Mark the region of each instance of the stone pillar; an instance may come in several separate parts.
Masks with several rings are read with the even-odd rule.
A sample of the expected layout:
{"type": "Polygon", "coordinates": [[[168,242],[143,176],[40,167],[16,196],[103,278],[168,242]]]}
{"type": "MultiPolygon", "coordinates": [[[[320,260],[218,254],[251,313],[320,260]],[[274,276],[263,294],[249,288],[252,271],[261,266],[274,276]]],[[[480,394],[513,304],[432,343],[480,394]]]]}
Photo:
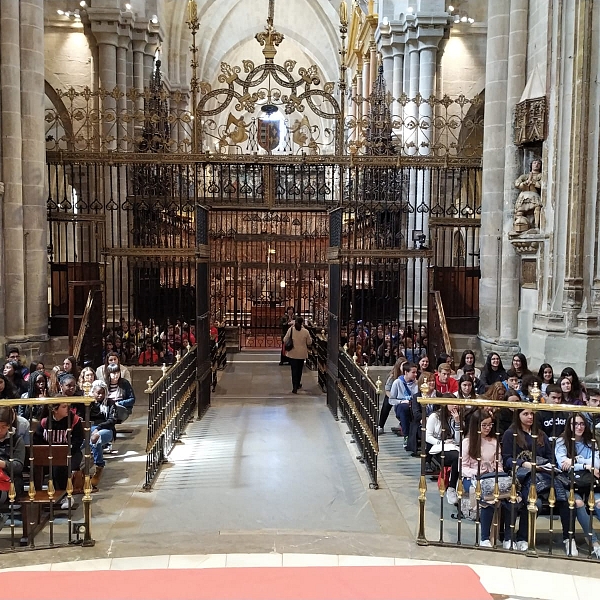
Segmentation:
{"type": "Polygon", "coordinates": [[[509,29],[506,101],[504,182],[504,227],[502,237],[502,256],[501,287],[502,293],[500,311],[500,338],[510,345],[518,346],[518,308],[520,304],[519,294],[520,260],[507,236],[513,229],[514,202],[518,193],[513,183],[522,172],[520,154],[513,141],[513,122],[516,104],[520,101],[526,82],[527,60],[528,16],[529,0],[511,0],[510,6],[509,29]]]}
{"type": "MultiPolygon", "coordinates": [[[[589,163],[589,156],[593,151],[588,146],[590,138],[590,78],[598,79],[596,69],[592,70],[591,64],[593,49],[590,41],[594,33],[597,35],[597,21],[592,19],[593,4],[592,0],[577,0],[573,9],[575,13],[572,88],[573,101],[571,106],[570,163],[567,223],[565,280],[562,303],[563,311],[574,316],[582,310],[584,297],[585,218],[589,163]]],[[[585,314],[580,317],[582,329],[585,330],[585,314]]]]}
{"type": "Polygon", "coordinates": [[[370,115],[370,105],[368,99],[371,94],[372,87],[372,83],[370,81],[371,72],[370,71],[370,53],[366,53],[363,60],[362,79],[362,95],[363,99],[362,108],[362,113],[364,117],[370,115]]]}
{"type": "MultiPolygon", "coordinates": [[[[117,86],[117,57],[118,35],[116,31],[100,31],[94,32],[98,45],[98,65],[99,87],[108,92],[112,92],[117,86]]],[[[102,102],[103,111],[117,111],[117,104],[115,99],[110,96],[106,96],[102,102]]],[[[105,122],[102,129],[103,136],[110,135],[116,138],[117,136],[114,130],[114,124],[105,122]]],[[[104,150],[112,150],[116,149],[116,141],[104,142],[103,147],[104,150]]]]}
{"type": "Polygon", "coordinates": [[[488,35],[486,57],[486,87],[482,187],[482,206],[480,244],[480,256],[481,272],[479,302],[480,306],[479,335],[484,353],[494,350],[501,351],[506,350],[501,341],[501,306],[502,290],[501,286],[504,209],[504,178],[506,133],[509,25],[509,3],[488,0],[488,35]]]}
{"type": "Polygon", "coordinates": [[[400,115],[400,106],[397,100],[404,92],[404,47],[399,48],[394,46],[393,53],[393,75],[392,94],[395,100],[392,106],[392,114],[396,115],[400,115]]]}
{"type": "Polygon", "coordinates": [[[370,82],[369,93],[372,93],[373,87],[377,79],[378,73],[378,61],[377,48],[374,40],[372,40],[370,44],[370,76],[369,74],[370,82]]]}
{"type": "MultiPolygon", "coordinates": [[[[435,91],[437,47],[437,44],[419,41],[419,92],[423,99],[428,101],[435,91]]],[[[432,143],[432,128],[420,127],[419,132],[419,148],[418,152],[427,155],[431,153],[429,147],[422,147],[421,142],[432,143]]],[[[419,119],[422,124],[431,124],[433,112],[431,104],[425,102],[419,106],[419,119]]]]}
{"type": "Polygon", "coordinates": [[[384,75],[384,79],[386,83],[386,89],[391,93],[392,93],[394,77],[394,73],[393,69],[394,65],[393,53],[390,47],[386,47],[382,49],[382,59],[384,75]]]}
{"type": "Polygon", "coordinates": [[[127,150],[126,144],[123,139],[127,133],[126,124],[122,119],[123,114],[127,112],[127,100],[126,96],[127,88],[127,52],[129,44],[129,37],[120,34],[118,40],[118,45],[116,49],[116,82],[121,94],[117,100],[118,128],[117,134],[118,140],[117,144],[120,150],[127,150]]]}
{"type": "MultiPolygon", "coordinates": [[[[363,111],[362,94],[363,96],[363,65],[359,63],[356,76],[356,96],[355,96],[357,100],[356,105],[356,117],[359,122],[362,119],[363,111]]],[[[357,138],[361,138],[360,130],[361,129],[357,129],[357,138]]]]}
{"type": "Polygon", "coordinates": [[[22,0],[18,3],[21,11],[20,33],[21,43],[21,107],[22,159],[23,235],[23,259],[25,270],[24,295],[24,336],[29,339],[46,339],[48,335],[48,310],[47,245],[47,224],[45,188],[46,180],[46,153],[44,135],[45,128],[44,53],[44,11],[43,0],[22,0]]]}
{"type": "Polygon", "coordinates": [[[14,339],[23,338],[25,331],[25,299],[24,224],[22,187],[23,175],[22,171],[21,104],[20,8],[19,3],[12,0],[0,0],[0,79],[2,83],[0,87],[2,128],[2,176],[4,184],[3,219],[2,241],[3,247],[4,276],[0,284],[4,294],[4,302],[6,310],[3,314],[5,337],[14,339]]]}

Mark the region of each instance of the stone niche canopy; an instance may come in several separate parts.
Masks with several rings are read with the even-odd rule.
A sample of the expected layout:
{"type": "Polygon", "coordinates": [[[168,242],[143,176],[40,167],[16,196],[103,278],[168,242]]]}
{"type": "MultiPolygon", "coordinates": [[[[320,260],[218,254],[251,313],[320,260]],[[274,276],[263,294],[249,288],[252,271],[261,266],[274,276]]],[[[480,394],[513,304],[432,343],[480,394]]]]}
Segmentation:
{"type": "Polygon", "coordinates": [[[544,88],[536,65],[528,80],[519,103],[515,106],[514,141],[515,145],[520,146],[543,142],[547,134],[547,102],[544,88]]]}

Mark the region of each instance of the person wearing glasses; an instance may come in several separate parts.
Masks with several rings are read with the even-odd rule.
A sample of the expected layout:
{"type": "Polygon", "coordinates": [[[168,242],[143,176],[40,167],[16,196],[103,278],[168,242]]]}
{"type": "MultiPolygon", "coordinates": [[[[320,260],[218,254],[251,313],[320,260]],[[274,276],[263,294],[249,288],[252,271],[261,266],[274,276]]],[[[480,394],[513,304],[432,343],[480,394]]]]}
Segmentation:
{"type": "MultiPolygon", "coordinates": [[[[580,474],[586,471],[590,472],[596,481],[600,476],[599,470],[600,466],[600,450],[595,446],[592,431],[586,418],[582,413],[576,413],[567,419],[563,434],[556,440],[555,453],[557,464],[563,471],[568,473],[572,469],[575,474],[580,474]]],[[[589,486],[579,486],[575,485],[575,506],[577,519],[588,541],[592,546],[592,553],[596,558],[600,558],[600,542],[591,525],[591,519],[586,510],[587,496],[592,493],[589,486]]],[[[597,518],[600,519],[600,493],[594,491],[594,512],[597,518]]],[[[567,547],[567,539],[564,546],[567,547]]]]}

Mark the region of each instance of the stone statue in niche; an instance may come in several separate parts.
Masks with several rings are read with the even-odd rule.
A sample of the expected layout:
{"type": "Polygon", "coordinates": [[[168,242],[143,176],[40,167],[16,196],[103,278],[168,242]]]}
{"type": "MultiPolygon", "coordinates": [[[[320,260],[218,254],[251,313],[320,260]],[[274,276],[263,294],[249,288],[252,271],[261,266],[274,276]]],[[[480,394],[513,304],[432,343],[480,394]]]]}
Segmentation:
{"type": "Polygon", "coordinates": [[[534,159],[531,163],[530,172],[522,175],[516,180],[515,187],[521,190],[515,203],[515,207],[513,229],[513,233],[520,234],[528,231],[537,233],[540,226],[540,217],[542,205],[542,201],[540,196],[542,173],[542,162],[538,159],[534,159]]]}

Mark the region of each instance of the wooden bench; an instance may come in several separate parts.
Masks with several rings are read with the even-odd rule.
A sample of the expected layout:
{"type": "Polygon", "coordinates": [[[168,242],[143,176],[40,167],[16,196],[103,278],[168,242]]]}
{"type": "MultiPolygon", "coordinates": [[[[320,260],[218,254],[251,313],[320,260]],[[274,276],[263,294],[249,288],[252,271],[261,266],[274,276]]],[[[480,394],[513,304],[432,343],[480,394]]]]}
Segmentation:
{"type": "Polygon", "coordinates": [[[45,469],[50,466],[50,460],[52,456],[52,467],[68,467],[69,446],[65,445],[33,445],[33,465],[30,475],[30,481],[35,487],[35,495],[33,499],[29,496],[29,492],[25,492],[17,501],[21,506],[23,529],[21,545],[32,544],[37,534],[42,530],[53,515],[54,504],[62,501],[67,494],[66,490],[55,489],[51,502],[48,490],[42,490],[45,469]],[[48,511],[43,511],[44,506],[48,506],[48,511]]]}

